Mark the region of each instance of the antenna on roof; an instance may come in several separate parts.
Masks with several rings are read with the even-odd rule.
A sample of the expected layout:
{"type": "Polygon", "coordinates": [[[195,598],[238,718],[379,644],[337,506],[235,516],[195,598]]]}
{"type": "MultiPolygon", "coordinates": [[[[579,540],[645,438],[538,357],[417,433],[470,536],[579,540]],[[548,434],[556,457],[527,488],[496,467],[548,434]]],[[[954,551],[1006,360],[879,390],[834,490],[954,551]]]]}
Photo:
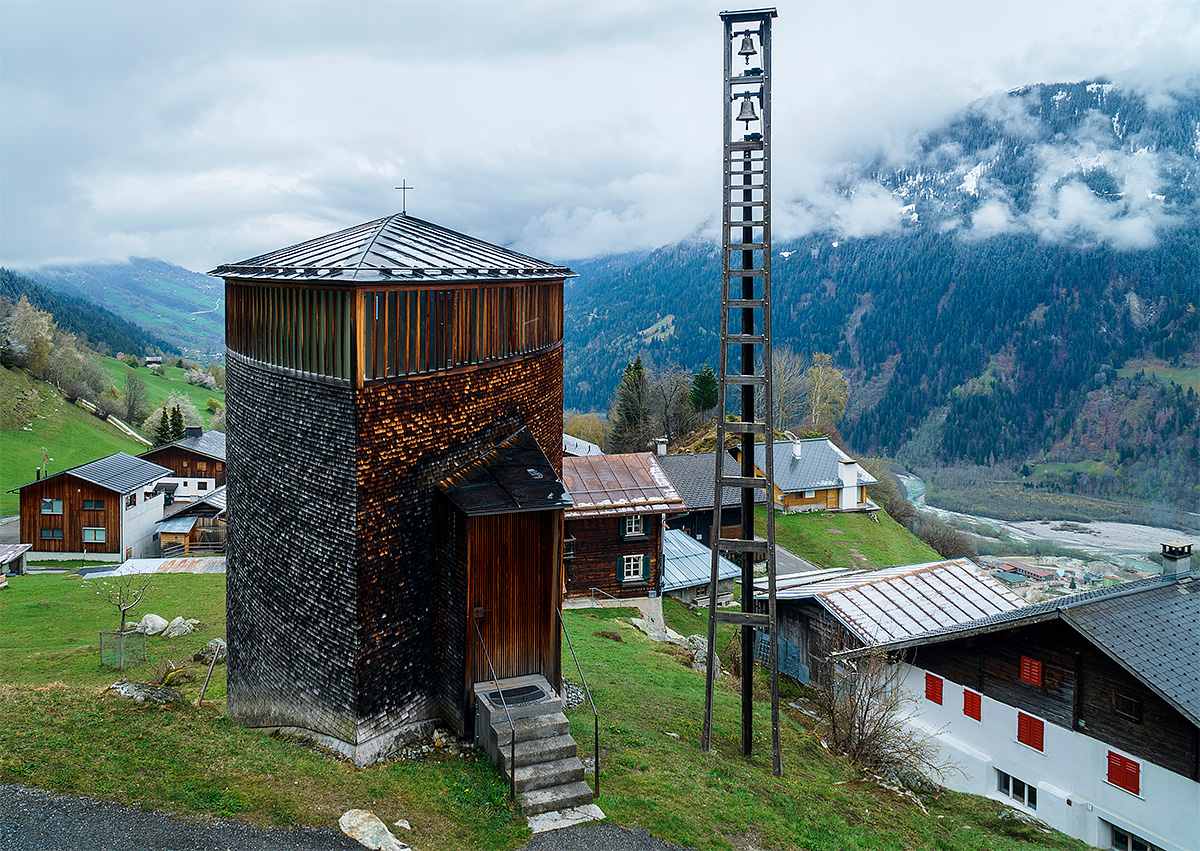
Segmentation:
{"type": "Polygon", "coordinates": [[[415,188],[406,184],[406,179],[402,179],[402,185],[399,187],[395,187],[396,190],[402,191],[402,215],[406,215],[406,192],[415,188]]]}

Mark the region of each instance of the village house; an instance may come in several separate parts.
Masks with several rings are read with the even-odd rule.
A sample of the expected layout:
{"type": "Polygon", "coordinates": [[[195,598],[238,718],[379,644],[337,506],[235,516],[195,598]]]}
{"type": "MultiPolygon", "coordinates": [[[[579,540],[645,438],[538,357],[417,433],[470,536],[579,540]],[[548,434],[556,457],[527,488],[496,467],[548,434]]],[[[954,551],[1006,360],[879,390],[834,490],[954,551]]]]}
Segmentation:
{"type": "MultiPolygon", "coordinates": [[[[855,648],[879,646],[893,640],[1016,610],[1026,602],[965,558],[864,570],[832,569],[777,577],[777,630],[781,647],[780,659],[796,660],[782,671],[806,685],[814,676],[819,682],[830,654],[855,648]]],[[[766,580],[756,583],[755,596],[759,610],[766,611],[766,580]]]]}
{"type": "MultiPolygon", "coordinates": [[[[399,213],[215,270],[226,281],[228,446],[228,711],[245,726],[299,731],[365,765],[444,720],[460,733],[474,732],[491,756],[513,731],[492,723],[508,700],[521,696],[524,712],[560,713],[563,510],[570,503],[561,480],[563,283],[571,271],[399,213]]],[[[551,759],[531,740],[524,767],[503,767],[520,789],[526,813],[572,806],[592,800],[578,758],[562,747],[551,759]],[[542,770],[548,759],[558,760],[555,771],[542,770]]]]}
{"type": "Polygon", "coordinates": [[[211,430],[206,431],[199,427],[187,427],[185,437],[181,440],[145,451],[138,456],[170,469],[173,474],[159,483],[159,489],[168,494],[168,500],[192,500],[225,485],[226,473],[226,437],[222,432],[211,430]]]}
{"type": "Polygon", "coordinates": [[[173,472],[162,466],[121,452],[45,477],[12,490],[20,493],[20,541],[32,544],[31,555],[67,558],[83,558],[103,556],[128,559],[158,555],[154,526],[163,516],[164,498],[154,487],[173,472]]]}
{"type": "MultiPolygon", "coordinates": [[[[702,544],[683,531],[667,528],[663,534],[663,560],[661,590],[663,596],[675,597],[687,605],[708,604],[710,600],[711,568],[712,553],[710,548],[702,544]]],[[[723,556],[718,556],[718,574],[717,603],[722,605],[732,601],[734,588],[741,576],[741,568],[723,556]]]]}
{"type": "MultiPolygon", "coordinates": [[[[716,452],[656,456],[655,460],[684,501],[686,511],[670,516],[667,521],[668,528],[683,531],[706,546],[711,546],[714,517],[714,505],[716,474],[716,452]]],[[[741,537],[741,489],[726,486],[722,492],[722,536],[728,538],[741,537]]],[[[765,492],[755,489],[756,504],[766,504],[765,492]]],[[[734,469],[735,461],[730,457],[726,462],[726,471],[734,469]]]]}
{"type": "Polygon", "coordinates": [[[157,524],[161,555],[168,558],[201,553],[205,555],[224,552],[226,539],[226,488],[222,486],[204,496],[200,497],[157,524]]]}
{"type": "MultiPolygon", "coordinates": [[[[789,513],[816,511],[873,511],[879,508],[867,499],[866,487],[877,482],[862,466],[825,437],[774,442],[773,446],[774,502],[776,509],[789,513]]],[[[756,475],[763,475],[766,457],[764,444],[755,444],[756,475]]]]}
{"type": "Polygon", "coordinates": [[[1200,578],[1189,570],[1191,543],[1164,543],[1164,576],[1062,597],[966,623],[882,642],[876,646],[905,659],[904,684],[922,698],[909,724],[934,736],[933,741],[965,771],[944,780],[952,789],[995,798],[1093,846],[1124,851],[1192,851],[1200,846],[1200,606],[1200,578]]]}
{"type": "Polygon", "coordinates": [[[564,558],[567,596],[599,595],[619,598],[654,596],[661,590],[662,536],[666,516],[684,510],[684,502],[650,452],[563,458],[563,478],[573,503],[566,513],[564,558]]]}

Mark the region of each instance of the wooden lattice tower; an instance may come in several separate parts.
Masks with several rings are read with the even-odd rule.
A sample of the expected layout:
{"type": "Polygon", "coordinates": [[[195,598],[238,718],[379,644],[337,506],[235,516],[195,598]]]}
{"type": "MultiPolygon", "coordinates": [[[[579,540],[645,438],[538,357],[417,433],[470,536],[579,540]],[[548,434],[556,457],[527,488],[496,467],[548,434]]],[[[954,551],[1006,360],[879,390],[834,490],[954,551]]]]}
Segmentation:
{"type": "Polygon", "coordinates": [[[719,380],[713,553],[710,584],[706,692],[702,748],[711,751],[716,623],[728,623],[741,626],[742,689],[742,747],[744,755],[752,754],[753,676],[756,630],[768,632],[771,675],[772,734],[775,775],[782,774],[779,721],[775,535],[773,504],[773,420],[770,327],[770,128],[771,20],[778,15],[774,8],[720,13],[724,24],[724,191],[723,196],[719,380]],[[742,612],[723,612],[717,609],[718,558],[721,550],[741,553],[742,612]],[[741,490],[741,537],[725,538],[722,532],[723,491],[727,486],[741,490]],[[767,613],[754,611],[754,555],[766,555],[769,592],[767,613]],[[766,492],[766,540],[754,539],[755,491],[766,492]],[[732,475],[726,472],[728,434],[739,436],[741,469],[732,475]],[[728,395],[735,388],[740,392],[741,418],[727,422],[728,395]],[[761,435],[765,445],[762,476],[755,471],[755,436],[761,435]],[[755,420],[756,387],[761,389],[765,423],[755,420]],[[730,348],[740,349],[740,370],[730,371],[730,348]],[[734,62],[735,55],[746,60],[740,69],[734,62]]]}

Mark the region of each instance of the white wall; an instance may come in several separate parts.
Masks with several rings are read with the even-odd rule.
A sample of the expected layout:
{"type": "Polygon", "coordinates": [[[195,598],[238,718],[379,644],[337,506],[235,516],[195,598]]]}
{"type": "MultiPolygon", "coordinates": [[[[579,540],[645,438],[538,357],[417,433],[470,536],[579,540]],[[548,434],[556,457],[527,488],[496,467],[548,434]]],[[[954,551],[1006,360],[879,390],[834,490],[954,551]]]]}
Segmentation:
{"type": "Polygon", "coordinates": [[[1098,740],[1046,722],[1043,753],[1016,741],[1017,709],[982,695],[980,722],[963,714],[963,686],[944,679],[942,706],[925,698],[925,670],[906,665],[903,686],[920,697],[910,725],[934,734],[943,754],[955,760],[966,773],[945,778],[944,783],[951,789],[991,797],[1023,810],[1017,802],[997,791],[997,769],[1038,788],[1036,817],[1064,833],[1107,849],[1111,840],[1110,830],[1101,820],[1116,825],[1170,851],[1197,851],[1200,847],[1200,784],[1098,740]],[[1107,782],[1108,750],[1136,760],[1141,765],[1140,794],[1135,795],[1107,782]]]}
{"type": "Polygon", "coordinates": [[[153,490],[157,482],[152,482],[136,490],[137,504],[132,508],[125,508],[128,493],[120,497],[122,507],[121,546],[121,557],[143,558],[159,556],[158,546],[154,540],[155,524],[163,519],[164,501],[163,494],[159,493],[149,499],[145,498],[145,492],[153,490]]]}
{"type": "Polygon", "coordinates": [[[161,483],[174,483],[178,485],[174,495],[176,500],[190,501],[211,494],[217,487],[215,478],[195,477],[167,477],[160,480],[161,483]],[[206,483],[206,489],[200,489],[200,483],[206,483]]]}

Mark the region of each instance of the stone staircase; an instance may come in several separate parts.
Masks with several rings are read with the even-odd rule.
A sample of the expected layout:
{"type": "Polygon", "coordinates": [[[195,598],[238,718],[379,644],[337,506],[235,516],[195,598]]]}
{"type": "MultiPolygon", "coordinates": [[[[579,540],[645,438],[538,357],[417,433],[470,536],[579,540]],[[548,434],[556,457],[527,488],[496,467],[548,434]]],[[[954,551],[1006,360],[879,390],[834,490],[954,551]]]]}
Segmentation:
{"type": "Polygon", "coordinates": [[[506,780],[513,777],[523,813],[532,815],[582,806],[593,802],[593,792],[584,779],[584,766],[579,758],[576,742],[570,734],[568,721],[562,710],[562,701],[540,674],[500,680],[513,724],[511,728],[493,682],[475,684],[476,707],[476,741],[500,769],[506,780]],[[533,687],[541,690],[541,696],[529,697],[533,687]],[[515,759],[511,746],[515,732],[515,759]]]}

